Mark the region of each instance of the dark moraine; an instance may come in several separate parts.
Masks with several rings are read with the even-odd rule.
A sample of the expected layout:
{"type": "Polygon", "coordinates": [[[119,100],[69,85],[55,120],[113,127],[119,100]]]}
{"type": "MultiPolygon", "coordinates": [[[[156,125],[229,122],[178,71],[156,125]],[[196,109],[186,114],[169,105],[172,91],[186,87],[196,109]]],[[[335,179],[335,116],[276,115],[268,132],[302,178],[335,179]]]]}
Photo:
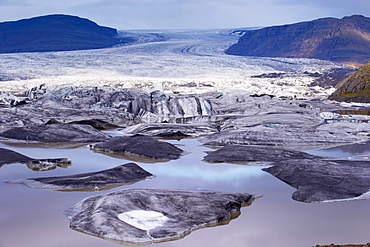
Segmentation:
{"type": "Polygon", "coordinates": [[[114,137],[107,141],[89,146],[94,151],[111,153],[126,154],[139,156],[156,159],[165,160],[172,160],[177,159],[184,154],[184,151],[172,144],[160,141],[152,137],[146,136],[134,135],[136,136],[120,136],[114,137]]]}
{"type": "Polygon", "coordinates": [[[108,140],[110,137],[103,133],[90,126],[86,125],[70,124],[52,124],[50,125],[42,125],[34,126],[18,127],[10,129],[1,133],[0,132],[0,137],[4,137],[0,141],[19,142],[25,142],[48,143],[80,143],[99,142],[108,140]]]}
{"type": "Polygon", "coordinates": [[[66,158],[43,159],[36,159],[26,156],[14,151],[8,149],[2,148],[0,148],[0,168],[5,165],[8,164],[19,163],[23,163],[27,165],[30,169],[35,170],[49,170],[54,168],[57,166],[61,166],[65,167],[71,165],[71,161],[66,158]]]}
{"type": "Polygon", "coordinates": [[[317,159],[294,159],[274,163],[274,166],[262,169],[297,189],[291,197],[295,200],[305,202],[314,202],[333,201],[349,199],[361,199],[360,196],[369,191],[370,187],[370,161],[331,160],[317,159]]]}
{"type": "Polygon", "coordinates": [[[70,227],[75,230],[107,239],[122,243],[135,243],[140,244],[165,241],[182,237],[199,228],[226,221],[236,217],[240,214],[240,208],[249,204],[260,196],[246,193],[231,193],[208,191],[194,191],[151,189],[127,189],[96,196],[85,199],[79,202],[66,211],[66,213],[70,220],[70,227]]]}
{"type": "Polygon", "coordinates": [[[31,178],[8,181],[8,183],[20,183],[36,189],[45,189],[65,191],[85,191],[104,190],[119,186],[136,182],[153,177],[153,175],[134,163],[128,163],[126,164],[102,171],[87,173],[72,175],[51,177],[31,178]]]}
{"type": "Polygon", "coordinates": [[[270,147],[256,146],[230,145],[214,151],[210,152],[204,157],[204,161],[213,163],[228,162],[244,162],[265,161],[270,162],[283,161],[289,159],[306,159],[315,158],[317,157],[303,152],[292,150],[287,149],[270,147]]]}
{"type": "MultiPolygon", "coordinates": [[[[100,119],[84,119],[86,120],[81,120],[69,122],[68,124],[74,124],[89,125],[96,129],[101,130],[107,130],[111,129],[120,128],[121,126],[116,125],[100,119]]],[[[45,124],[63,124],[55,119],[51,119],[45,124]]]]}

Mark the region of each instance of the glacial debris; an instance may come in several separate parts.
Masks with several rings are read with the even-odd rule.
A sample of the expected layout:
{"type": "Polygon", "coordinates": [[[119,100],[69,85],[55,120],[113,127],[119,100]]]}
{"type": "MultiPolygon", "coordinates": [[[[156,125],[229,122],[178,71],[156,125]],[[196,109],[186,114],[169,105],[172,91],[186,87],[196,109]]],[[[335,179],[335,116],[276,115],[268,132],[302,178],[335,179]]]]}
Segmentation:
{"type": "Polygon", "coordinates": [[[233,145],[228,145],[217,150],[208,152],[206,156],[204,157],[204,161],[212,163],[218,163],[225,162],[229,163],[236,162],[243,162],[243,163],[259,161],[273,162],[282,161],[290,159],[307,159],[317,157],[303,152],[287,149],[270,147],[266,146],[255,146],[233,145]]]}
{"type": "Polygon", "coordinates": [[[23,184],[35,189],[43,189],[63,191],[88,191],[105,190],[126,184],[130,184],[142,180],[152,178],[153,175],[134,163],[128,163],[123,165],[101,171],[79,174],[63,176],[31,178],[8,181],[8,182],[13,184],[18,183],[23,184]]]}
{"type": "Polygon", "coordinates": [[[195,124],[189,123],[185,124],[173,123],[145,123],[143,124],[139,124],[131,126],[122,130],[121,132],[127,135],[134,135],[138,134],[143,135],[165,137],[169,137],[183,134],[182,137],[195,137],[212,134],[218,132],[217,125],[213,124],[199,123],[193,123],[195,124]]]}
{"type": "Polygon", "coordinates": [[[111,137],[97,130],[92,127],[87,125],[69,124],[52,124],[50,125],[43,125],[20,127],[15,127],[0,133],[0,141],[5,142],[12,142],[35,143],[84,143],[99,142],[107,140],[111,137]]]}
{"type": "Polygon", "coordinates": [[[271,167],[262,169],[297,189],[291,197],[295,200],[305,202],[320,202],[337,201],[363,199],[369,199],[368,193],[370,189],[370,161],[313,159],[292,159],[288,160],[275,162],[271,167]]]}
{"type": "Polygon", "coordinates": [[[121,89],[109,87],[87,87],[83,88],[73,87],[68,87],[56,89],[46,88],[36,89],[32,93],[26,92],[22,95],[17,96],[4,92],[0,94],[0,111],[5,117],[0,120],[0,125],[8,127],[45,124],[52,118],[61,123],[83,123],[79,121],[91,119],[97,119],[114,124],[119,126],[129,121],[144,122],[155,122],[178,118],[192,118],[202,116],[211,116],[215,114],[215,111],[210,103],[201,95],[194,94],[190,95],[173,94],[156,91],[149,93],[136,89],[121,89]]]}
{"type": "Polygon", "coordinates": [[[61,167],[67,167],[71,165],[71,161],[69,159],[65,158],[55,158],[39,159],[31,158],[29,157],[9,149],[1,148],[0,149],[0,168],[5,165],[8,164],[19,163],[23,163],[27,165],[27,167],[33,170],[38,171],[42,171],[54,169],[58,166],[61,167]]]}
{"type": "Polygon", "coordinates": [[[90,234],[124,244],[147,244],[151,243],[171,240],[183,237],[193,231],[199,228],[221,223],[223,225],[240,214],[240,207],[250,205],[259,195],[244,193],[231,193],[211,191],[161,190],[163,189],[128,189],[88,198],[79,202],[67,210],[66,214],[70,220],[70,227],[75,230],[90,234]]]}
{"type": "Polygon", "coordinates": [[[89,146],[93,151],[108,153],[128,155],[138,156],[160,160],[173,160],[177,159],[184,154],[183,150],[170,143],[159,141],[153,137],[136,135],[134,136],[119,136],[113,137],[109,140],[101,143],[94,144],[89,146]]]}

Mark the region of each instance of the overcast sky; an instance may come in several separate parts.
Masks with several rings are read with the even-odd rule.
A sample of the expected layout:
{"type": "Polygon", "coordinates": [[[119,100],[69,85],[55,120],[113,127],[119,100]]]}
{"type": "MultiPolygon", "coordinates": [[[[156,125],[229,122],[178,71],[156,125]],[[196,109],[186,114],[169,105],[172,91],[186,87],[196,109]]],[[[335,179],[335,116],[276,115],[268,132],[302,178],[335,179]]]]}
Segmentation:
{"type": "Polygon", "coordinates": [[[0,21],[10,21],[48,14],[69,14],[87,18],[101,25],[113,27],[120,30],[131,29],[192,29],[256,27],[286,24],[326,17],[340,17],[359,14],[370,17],[370,0],[0,0],[0,21]]]}

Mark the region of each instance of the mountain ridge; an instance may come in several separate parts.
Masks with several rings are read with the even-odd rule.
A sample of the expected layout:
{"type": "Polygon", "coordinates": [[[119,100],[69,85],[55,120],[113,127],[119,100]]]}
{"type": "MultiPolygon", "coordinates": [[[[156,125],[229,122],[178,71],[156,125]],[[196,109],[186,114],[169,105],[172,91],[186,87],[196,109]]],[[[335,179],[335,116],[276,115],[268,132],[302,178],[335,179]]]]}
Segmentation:
{"type": "Polygon", "coordinates": [[[231,55],[268,57],[285,57],[308,58],[314,58],[324,60],[329,60],[346,64],[364,64],[370,60],[370,18],[359,15],[353,15],[344,17],[340,19],[330,17],[280,26],[273,26],[247,32],[240,38],[238,42],[227,49],[225,53],[231,55]]]}
{"type": "Polygon", "coordinates": [[[122,39],[116,38],[118,31],[113,28],[100,26],[94,22],[87,19],[70,15],[54,14],[52,15],[40,16],[21,20],[5,22],[0,23],[0,53],[31,52],[65,51],[76,50],[94,49],[105,48],[131,41],[130,38],[122,39]]]}
{"type": "Polygon", "coordinates": [[[370,61],[368,63],[359,68],[359,70],[353,73],[347,78],[341,82],[336,86],[336,91],[331,95],[329,97],[330,100],[350,102],[370,103],[370,61]]]}

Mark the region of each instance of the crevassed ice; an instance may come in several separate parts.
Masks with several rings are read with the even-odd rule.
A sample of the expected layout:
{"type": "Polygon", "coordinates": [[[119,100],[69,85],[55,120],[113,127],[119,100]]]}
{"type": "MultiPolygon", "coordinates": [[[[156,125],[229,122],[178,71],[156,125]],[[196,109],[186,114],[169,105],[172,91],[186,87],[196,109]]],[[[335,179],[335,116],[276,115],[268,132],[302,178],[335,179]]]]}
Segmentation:
{"type": "Polygon", "coordinates": [[[122,221],[139,229],[144,230],[150,230],[163,225],[166,220],[170,219],[161,213],[156,211],[138,210],[133,210],[131,211],[125,212],[118,215],[118,218],[122,221]]]}

